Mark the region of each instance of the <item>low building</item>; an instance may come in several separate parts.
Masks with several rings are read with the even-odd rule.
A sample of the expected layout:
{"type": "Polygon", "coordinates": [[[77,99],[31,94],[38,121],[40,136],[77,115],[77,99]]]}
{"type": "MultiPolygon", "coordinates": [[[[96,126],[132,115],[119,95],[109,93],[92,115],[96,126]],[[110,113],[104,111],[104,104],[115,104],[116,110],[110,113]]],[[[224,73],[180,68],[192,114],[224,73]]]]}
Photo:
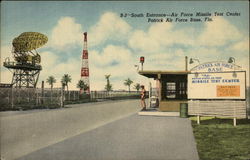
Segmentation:
{"type": "Polygon", "coordinates": [[[149,78],[153,78],[156,82],[157,94],[159,101],[159,110],[162,111],[179,111],[180,103],[184,103],[187,102],[187,74],[191,72],[187,71],[155,71],[143,70],[145,71],[140,71],[138,72],[139,74],[149,78]]]}

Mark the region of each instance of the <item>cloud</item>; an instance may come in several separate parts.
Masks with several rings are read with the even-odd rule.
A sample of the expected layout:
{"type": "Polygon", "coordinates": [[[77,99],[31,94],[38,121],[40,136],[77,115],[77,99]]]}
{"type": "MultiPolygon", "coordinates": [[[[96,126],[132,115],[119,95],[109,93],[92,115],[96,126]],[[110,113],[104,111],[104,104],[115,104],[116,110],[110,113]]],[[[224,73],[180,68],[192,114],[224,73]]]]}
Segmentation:
{"type": "Polygon", "coordinates": [[[132,57],[132,53],[126,48],[121,46],[109,45],[108,45],[100,53],[97,51],[96,50],[90,51],[90,55],[89,55],[91,59],[93,58],[92,62],[96,65],[102,67],[116,65],[118,65],[122,63],[126,63],[130,61],[132,57]]]}
{"type": "Polygon", "coordinates": [[[0,55],[1,53],[1,58],[0,62],[1,72],[0,74],[1,80],[0,82],[3,83],[11,83],[12,78],[12,74],[7,68],[3,67],[3,62],[4,64],[5,60],[8,60],[5,58],[7,58],[11,61],[13,61],[13,57],[11,52],[12,50],[12,46],[1,46],[1,50],[0,51],[1,51],[0,55]]]}
{"type": "MultiPolygon", "coordinates": [[[[195,28],[185,27],[179,28],[177,24],[167,23],[156,23],[151,25],[147,31],[141,30],[135,30],[131,35],[128,41],[129,46],[136,51],[143,52],[145,54],[149,54],[166,51],[167,50],[175,45],[180,45],[192,48],[209,47],[218,47],[223,46],[231,42],[236,42],[240,40],[243,36],[241,32],[237,28],[224,18],[220,17],[213,17],[214,21],[213,22],[205,23],[204,28],[201,32],[196,31],[195,28]]],[[[247,48],[245,40],[244,42],[234,45],[235,49],[243,48],[241,50],[247,48]]]]}
{"type": "Polygon", "coordinates": [[[51,38],[49,41],[50,46],[53,47],[57,49],[61,49],[61,50],[69,48],[73,46],[79,46],[82,44],[83,40],[83,32],[81,24],[76,23],[74,18],[72,17],[63,17],[61,18],[60,18],[57,24],[52,30],[51,38]]]}
{"type": "Polygon", "coordinates": [[[137,50],[141,50],[147,52],[152,52],[156,51],[160,49],[160,45],[156,40],[152,39],[151,35],[149,35],[143,31],[142,30],[138,30],[134,32],[129,40],[129,46],[134,49],[137,50]]]}
{"type": "Polygon", "coordinates": [[[5,69],[1,69],[1,83],[6,83],[10,84],[12,80],[12,73],[10,71],[5,69]]]}
{"type": "MultiPolygon", "coordinates": [[[[1,62],[4,62],[7,57],[11,58],[9,59],[12,60],[13,60],[12,51],[12,46],[1,46],[1,62]]],[[[3,64],[4,63],[1,63],[1,67],[3,64]]]]}
{"type": "Polygon", "coordinates": [[[93,89],[104,89],[106,82],[104,75],[111,74],[111,79],[109,80],[112,80],[113,88],[116,89],[124,88],[123,81],[127,78],[135,79],[138,75],[136,72],[136,68],[134,66],[136,59],[133,59],[133,54],[130,50],[123,46],[109,45],[108,45],[99,52],[100,51],[94,50],[89,50],[90,80],[92,90],[93,89]]]}
{"type": "Polygon", "coordinates": [[[178,49],[170,53],[169,51],[156,53],[148,55],[149,56],[145,57],[144,69],[147,70],[184,70],[185,64],[185,57],[184,52],[182,49],[178,49]]]}
{"type": "MultiPolygon", "coordinates": [[[[123,83],[126,78],[130,78],[136,83],[147,85],[149,81],[147,78],[140,75],[136,72],[135,64],[139,65],[139,58],[141,55],[145,56],[144,70],[184,70],[185,64],[184,58],[186,55],[190,58],[198,58],[202,63],[208,61],[222,60],[226,61],[228,56],[229,57],[239,52],[244,54],[249,52],[249,38],[244,39],[238,29],[223,18],[215,18],[213,22],[205,24],[202,32],[196,32],[194,28],[186,28],[175,27],[176,24],[166,23],[157,23],[153,24],[146,30],[139,30],[131,27],[128,23],[112,12],[106,12],[100,17],[99,21],[90,28],[88,34],[89,45],[92,46],[89,51],[90,84],[91,90],[103,90],[106,83],[104,75],[111,74],[110,80],[115,90],[120,89],[128,89],[123,83]],[[121,42],[127,43],[129,47],[125,45],[114,45],[114,43],[104,44],[109,40],[115,40],[121,42]],[[234,44],[225,50],[221,50],[219,47],[227,44],[234,44]]],[[[62,17],[57,24],[52,30],[49,42],[49,47],[44,48],[40,54],[42,57],[42,63],[43,69],[40,74],[38,87],[40,87],[42,80],[46,81],[47,77],[51,75],[55,76],[57,82],[53,87],[61,87],[60,81],[63,74],[69,74],[72,78],[72,82],[68,84],[70,89],[76,89],[76,85],[80,77],[81,62],[80,53],[79,56],[74,55],[64,59],[60,57],[63,52],[60,50],[68,49],[72,52],[72,47],[82,48],[83,34],[82,26],[76,22],[75,18],[69,17],[62,17]],[[51,50],[51,46],[58,51],[51,50]]],[[[2,63],[5,57],[11,56],[11,46],[5,46],[1,48],[1,57],[2,63]]],[[[10,82],[12,75],[7,69],[1,71],[3,81],[10,82]]],[[[238,58],[236,55],[237,63],[249,68],[249,64],[245,57],[240,59],[241,53],[238,58]]],[[[45,87],[50,87],[46,82],[45,87]]]]}
{"type": "MultiPolygon", "coordinates": [[[[106,83],[106,80],[104,76],[107,74],[111,74],[111,79],[110,79],[114,89],[126,89],[126,86],[123,85],[123,81],[128,77],[137,82],[136,78],[140,76],[136,73],[136,68],[134,68],[134,62],[131,51],[123,46],[108,45],[101,50],[101,52],[94,50],[89,50],[89,60],[90,80],[90,84],[91,90],[103,90],[106,83]]],[[[65,74],[69,74],[73,80],[69,85],[69,89],[77,89],[76,86],[77,83],[80,78],[81,63],[81,59],[76,57],[70,58],[62,62],[59,56],[53,52],[49,51],[46,51],[39,54],[42,56],[42,63],[43,69],[40,74],[39,82],[38,86],[40,87],[42,79],[46,82],[47,77],[53,75],[57,81],[54,85],[54,87],[61,87],[61,77],[65,74]]],[[[45,83],[45,88],[50,86],[46,83],[45,83]]]]}
{"type": "Polygon", "coordinates": [[[206,46],[222,46],[226,44],[227,42],[236,41],[243,37],[242,36],[242,35],[238,29],[228,21],[224,18],[220,17],[213,17],[213,22],[207,23],[206,22],[204,30],[199,37],[197,42],[199,42],[198,44],[206,46]]]}
{"type": "Polygon", "coordinates": [[[90,28],[89,37],[89,45],[91,46],[95,46],[101,43],[111,39],[120,40],[124,40],[128,36],[130,29],[131,31],[131,26],[125,21],[122,19],[116,14],[112,12],[106,12],[101,16],[99,20],[94,26],[90,28]]]}
{"type": "Polygon", "coordinates": [[[247,38],[234,44],[230,49],[235,50],[233,51],[238,51],[245,52],[243,51],[249,52],[249,37],[247,37],[247,38]]]}
{"type": "MultiPolygon", "coordinates": [[[[48,51],[41,53],[42,61],[41,66],[42,64],[43,68],[40,74],[39,82],[43,81],[42,80],[46,82],[46,80],[48,77],[49,76],[53,75],[56,79],[56,82],[54,86],[55,87],[61,87],[61,79],[64,74],[68,74],[70,75],[72,79],[71,83],[69,83],[69,88],[72,89],[76,89],[76,85],[79,79],[80,79],[81,61],[79,57],[79,59],[75,58],[70,58],[65,61],[60,61],[59,57],[55,53],[48,51]]],[[[48,87],[50,86],[46,83],[46,87],[48,87]]]]}
{"type": "Polygon", "coordinates": [[[152,53],[161,51],[166,50],[166,48],[174,44],[193,45],[194,43],[194,39],[192,38],[194,30],[191,28],[181,29],[177,29],[176,31],[174,24],[168,23],[158,23],[151,25],[148,30],[148,31],[139,30],[135,30],[132,34],[128,42],[129,46],[135,50],[143,51],[146,53],[152,53]]]}

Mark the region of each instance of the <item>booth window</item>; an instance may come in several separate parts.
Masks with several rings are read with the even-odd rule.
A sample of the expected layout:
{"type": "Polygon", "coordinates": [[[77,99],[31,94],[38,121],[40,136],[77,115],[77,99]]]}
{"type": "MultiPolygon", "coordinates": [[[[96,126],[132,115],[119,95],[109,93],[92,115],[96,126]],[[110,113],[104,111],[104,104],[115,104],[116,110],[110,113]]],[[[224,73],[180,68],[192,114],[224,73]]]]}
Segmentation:
{"type": "Polygon", "coordinates": [[[162,76],[162,95],[162,99],[165,100],[186,100],[187,98],[187,75],[164,75],[166,76],[162,76]]]}
{"type": "Polygon", "coordinates": [[[166,90],[167,91],[166,96],[168,98],[176,98],[176,83],[174,82],[167,82],[166,87],[167,87],[166,90]]]}
{"type": "Polygon", "coordinates": [[[166,87],[165,98],[163,99],[186,99],[187,97],[187,86],[186,82],[166,82],[166,87]]]}

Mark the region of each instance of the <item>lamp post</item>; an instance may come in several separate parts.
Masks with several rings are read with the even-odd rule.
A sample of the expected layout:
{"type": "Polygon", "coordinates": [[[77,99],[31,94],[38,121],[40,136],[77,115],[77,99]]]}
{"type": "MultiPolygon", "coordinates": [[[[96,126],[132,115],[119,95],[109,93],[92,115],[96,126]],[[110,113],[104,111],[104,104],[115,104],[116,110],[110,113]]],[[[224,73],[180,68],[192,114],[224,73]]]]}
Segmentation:
{"type": "Polygon", "coordinates": [[[143,64],[145,60],[145,59],[142,55],[140,58],[141,68],[142,72],[143,70],[143,64]]]}
{"type": "MultiPolygon", "coordinates": [[[[234,57],[230,57],[228,60],[228,63],[234,63],[233,69],[234,69],[233,73],[233,77],[236,78],[237,76],[236,72],[235,71],[235,58],[234,57]]],[[[234,113],[233,124],[235,127],[237,122],[236,121],[236,115],[235,114],[236,110],[235,101],[233,101],[234,105],[234,113]]]]}
{"type": "Polygon", "coordinates": [[[228,59],[228,63],[234,63],[233,70],[234,68],[233,77],[236,78],[237,76],[237,75],[235,71],[235,58],[234,57],[231,57],[228,59]]]}
{"type": "MultiPolygon", "coordinates": [[[[196,61],[200,64],[200,61],[198,59],[190,58],[189,64],[193,64],[195,60],[196,61]]],[[[195,74],[196,79],[197,78],[199,74],[198,73],[197,71],[195,74]]]]}

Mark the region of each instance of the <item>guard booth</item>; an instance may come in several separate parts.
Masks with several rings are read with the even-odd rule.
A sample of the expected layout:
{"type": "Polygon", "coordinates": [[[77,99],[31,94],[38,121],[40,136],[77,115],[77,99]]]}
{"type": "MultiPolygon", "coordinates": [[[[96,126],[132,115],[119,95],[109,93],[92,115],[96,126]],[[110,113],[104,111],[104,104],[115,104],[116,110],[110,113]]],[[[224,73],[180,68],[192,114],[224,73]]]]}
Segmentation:
{"type": "Polygon", "coordinates": [[[246,85],[246,71],[239,66],[235,64],[230,61],[226,62],[220,61],[207,62],[202,64],[197,65],[188,71],[187,68],[187,57],[186,59],[186,69],[183,71],[154,71],[144,70],[138,72],[139,74],[149,78],[156,80],[157,96],[159,100],[159,111],[167,111],[180,112],[180,103],[188,103],[188,115],[193,115],[197,116],[197,123],[199,123],[199,116],[214,116],[229,117],[234,118],[234,125],[236,125],[236,118],[247,118],[246,85]]]}
{"type": "Polygon", "coordinates": [[[162,111],[168,111],[179,112],[180,108],[180,103],[187,103],[187,79],[189,71],[155,71],[143,70],[145,71],[140,71],[138,72],[139,74],[149,78],[153,78],[155,81],[156,79],[157,96],[159,100],[159,110],[162,111]]]}

